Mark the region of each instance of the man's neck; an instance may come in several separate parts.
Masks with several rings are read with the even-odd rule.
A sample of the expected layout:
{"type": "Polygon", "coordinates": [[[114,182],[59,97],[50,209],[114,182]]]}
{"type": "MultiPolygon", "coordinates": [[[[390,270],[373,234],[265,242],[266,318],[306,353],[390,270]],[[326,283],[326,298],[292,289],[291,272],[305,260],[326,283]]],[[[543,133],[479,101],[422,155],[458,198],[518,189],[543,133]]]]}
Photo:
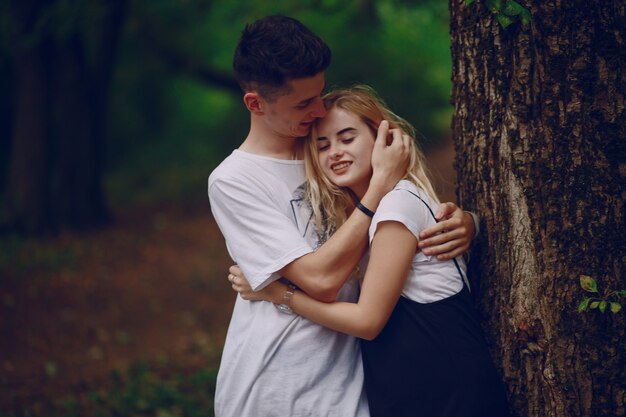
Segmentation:
{"type": "Polygon", "coordinates": [[[303,138],[286,137],[278,136],[273,132],[255,127],[253,123],[247,137],[240,146],[238,150],[254,154],[278,159],[291,160],[299,160],[303,159],[303,138]]]}

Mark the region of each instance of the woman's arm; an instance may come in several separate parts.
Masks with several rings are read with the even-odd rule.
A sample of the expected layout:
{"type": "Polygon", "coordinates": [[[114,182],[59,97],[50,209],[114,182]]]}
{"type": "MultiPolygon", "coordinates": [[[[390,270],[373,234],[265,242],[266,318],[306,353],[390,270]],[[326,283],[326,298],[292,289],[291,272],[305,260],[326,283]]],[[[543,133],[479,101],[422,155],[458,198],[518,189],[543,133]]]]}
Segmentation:
{"type": "MultiPolygon", "coordinates": [[[[386,324],[399,298],[407,277],[411,263],[417,249],[417,241],[414,235],[401,223],[393,221],[386,221],[378,224],[376,233],[371,246],[370,258],[363,283],[358,303],[340,302],[326,303],[318,301],[301,291],[296,291],[291,300],[291,307],[297,314],[331,329],[369,340],[375,338],[386,324]]],[[[237,277],[232,286],[246,299],[255,300],[263,299],[279,304],[284,302],[283,297],[287,287],[281,283],[274,283],[259,292],[244,291],[237,277]]]]}
{"type": "MultiPolygon", "coordinates": [[[[358,210],[354,211],[332,236],[314,252],[309,253],[292,261],[277,272],[318,299],[327,302],[334,301],[338,293],[361,258],[367,245],[367,237],[371,219],[358,210]]],[[[398,129],[388,129],[388,122],[380,125],[372,154],[372,165],[373,173],[367,190],[360,202],[375,212],[381,200],[405,174],[409,159],[410,137],[398,129]],[[394,138],[389,144],[387,137],[394,138]]]]}

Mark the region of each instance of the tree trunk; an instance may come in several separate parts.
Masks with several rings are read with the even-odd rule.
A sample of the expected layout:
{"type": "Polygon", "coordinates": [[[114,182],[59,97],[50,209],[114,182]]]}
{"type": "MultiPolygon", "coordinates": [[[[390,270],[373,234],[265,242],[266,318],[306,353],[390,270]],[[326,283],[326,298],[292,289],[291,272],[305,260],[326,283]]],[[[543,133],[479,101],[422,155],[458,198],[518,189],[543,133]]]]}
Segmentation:
{"type": "Polygon", "coordinates": [[[107,219],[101,182],[102,178],[100,144],[100,133],[96,127],[96,118],[102,117],[96,113],[96,103],[100,98],[93,94],[82,44],[77,36],[73,36],[68,42],[56,49],[54,56],[53,110],[56,136],[56,142],[58,151],[55,160],[55,173],[57,180],[52,185],[56,196],[54,204],[58,222],[64,227],[78,230],[99,224],[107,219]]]}
{"type": "Polygon", "coordinates": [[[461,0],[450,0],[453,72],[453,136],[455,143],[459,201],[463,207],[481,214],[483,226],[473,263],[474,280],[479,282],[477,296],[496,363],[500,366],[516,416],[603,417],[626,416],[625,308],[616,314],[594,310],[578,313],[577,305],[588,294],[580,288],[579,275],[589,275],[597,279],[600,291],[626,289],[624,270],[624,228],[626,115],[624,101],[626,85],[626,34],[625,5],[624,1],[519,0],[531,12],[532,22],[527,26],[518,21],[504,30],[482,1],[467,5],[461,0]]]}
{"type": "Polygon", "coordinates": [[[63,229],[82,229],[100,225],[108,220],[102,182],[103,153],[110,81],[127,0],[109,1],[96,29],[90,28],[90,36],[82,32],[81,25],[55,33],[56,25],[46,21],[54,8],[65,6],[52,0],[46,1],[12,1],[10,9],[15,28],[11,45],[16,80],[12,146],[7,193],[8,201],[7,228],[33,234],[63,229]]]}
{"type": "Polygon", "coordinates": [[[43,230],[50,221],[50,190],[48,186],[48,180],[50,173],[50,143],[48,139],[48,133],[50,129],[49,98],[49,57],[47,50],[49,39],[41,39],[38,45],[27,47],[20,42],[35,28],[38,12],[36,4],[26,2],[13,2],[12,15],[17,23],[11,42],[13,48],[12,61],[15,80],[14,97],[13,129],[10,164],[8,175],[7,199],[9,220],[11,228],[35,233],[43,230]]]}

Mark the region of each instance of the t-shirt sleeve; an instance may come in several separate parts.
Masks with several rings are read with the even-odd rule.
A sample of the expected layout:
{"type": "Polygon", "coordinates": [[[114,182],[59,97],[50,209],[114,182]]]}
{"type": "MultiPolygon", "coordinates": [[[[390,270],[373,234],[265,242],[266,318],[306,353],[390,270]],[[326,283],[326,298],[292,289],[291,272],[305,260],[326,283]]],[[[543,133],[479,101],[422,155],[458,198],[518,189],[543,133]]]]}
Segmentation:
{"type": "Polygon", "coordinates": [[[369,237],[371,243],[374,237],[379,223],[386,221],[396,221],[402,223],[419,241],[419,233],[427,227],[436,223],[425,204],[414,195],[405,190],[399,189],[395,189],[388,193],[381,201],[372,221],[369,237]]]}
{"type": "Polygon", "coordinates": [[[219,179],[209,184],[209,198],[213,215],[225,239],[230,255],[243,271],[253,290],[258,290],[280,277],[275,273],[296,259],[314,250],[301,235],[293,220],[283,213],[270,196],[234,179],[219,179]]]}

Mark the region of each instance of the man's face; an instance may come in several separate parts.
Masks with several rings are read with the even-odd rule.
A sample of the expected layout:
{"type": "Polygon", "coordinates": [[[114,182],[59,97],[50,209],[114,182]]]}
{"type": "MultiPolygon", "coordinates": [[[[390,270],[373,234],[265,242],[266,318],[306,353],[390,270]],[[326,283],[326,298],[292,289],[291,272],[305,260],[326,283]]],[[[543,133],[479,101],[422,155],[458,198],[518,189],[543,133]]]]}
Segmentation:
{"type": "Polygon", "coordinates": [[[290,88],[290,93],[280,96],[273,101],[267,101],[262,99],[264,112],[265,116],[264,119],[270,129],[274,131],[278,136],[289,138],[305,137],[309,133],[315,121],[320,118],[324,117],[326,113],[320,95],[324,87],[325,82],[323,72],[312,77],[290,80],[288,84],[290,88]]]}

